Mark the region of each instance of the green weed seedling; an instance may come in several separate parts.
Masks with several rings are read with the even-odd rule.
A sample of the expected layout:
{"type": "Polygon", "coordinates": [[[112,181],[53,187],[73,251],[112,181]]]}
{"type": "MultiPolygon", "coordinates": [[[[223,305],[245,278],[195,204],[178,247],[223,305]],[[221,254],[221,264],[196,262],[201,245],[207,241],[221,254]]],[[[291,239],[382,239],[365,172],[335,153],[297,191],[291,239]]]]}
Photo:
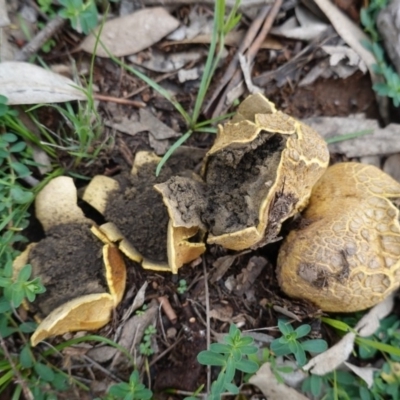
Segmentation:
{"type": "Polygon", "coordinates": [[[148,305],[147,304],[143,304],[143,305],[140,309],[136,310],[135,315],[139,316],[144,315],[147,309],[148,309],[148,305]]]}
{"type": "Polygon", "coordinates": [[[389,0],[372,0],[366,8],[361,9],[360,16],[361,22],[364,27],[364,29],[370,36],[372,43],[366,43],[364,44],[374,55],[378,63],[373,67],[375,73],[382,76],[385,82],[381,83],[377,83],[373,85],[373,88],[380,96],[389,97],[392,101],[395,107],[400,106],[400,76],[395,71],[391,65],[386,61],[384,51],[381,42],[381,38],[377,28],[376,21],[380,11],[387,6],[389,0]]]}
{"type": "Polygon", "coordinates": [[[183,294],[187,292],[188,289],[186,280],[185,279],[181,279],[180,281],[179,279],[179,285],[177,289],[177,291],[179,294],[183,294]]]}
{"type": "MultiPolygon", "coordinates": [[[[255,354],[248,355],[248,359],[255,362],[260,367],[265,363],[270,363],[271,370],[279,383],[284,383],[284,380],[280,374],[283,373],[289,373],[293,372],[293,368],[290,366],[278,366],[277,364],[275,355],[267,348],[263,348],[255,354]]],[[[253,374],[246,374],[244,381],[247,383],[253,374]]]]}
{"type": "Polygon", "coordinates": [[[130,376],[129,382],[123,382],[113,385],[109,388],[108,393],[107,400],[115,399],[130,400],[147,400],[151,399],[152,395],[152,391],[145,387],[145,385],[140,382],[139,372],[135,369],[130,376]]]}
{"type": "Polygon", "coordinates": [[[141,344],[140,342],[139,350],[142,355],[147,356],[154,354],[154,350],[152,349],[151,342],[152,338],[157,332],[156,328],[152,325],[150,325],[146,328],[141,344]]]}
{"type": "Polygon", "coordinates": [[[321,376],[312,374],[302,382],[302,392],[313,396],[313,398],[322,398],[325,400],[361,400],[374,399],[370,396],[370,392],[363,381],[355,376],[351,372],[337,370],[323,376],[321,376]]]}
{"type": "Polygon", "coordinates": [[[86,35],[90,33],[91,30],[97,26],[98,20],[98,12],[95,0],[59,0],[58,2],[62,7],[58,13],[61,17],[69,20],[73,29],[78,31],[82,31],[86,35]]]}
{"type": "Polygon", "coordinates": [[[326,350],[328,346],[326,341],[321,339],[314,339],[302,341],[298,341],[309,334],[311,330],[311,326],[306,324],[302,325],[295,329],[291,326],[291,324],[282,320],[278,320],[278,327],[283,336],[272,341],[270,348],[276,356],[283,356],[293,354],[297,362],[300,367],[306,364],[307,360],[306,356],[306,352],[316,353],[320,353],[326,350]]]}
{"type": "Polygon", "coordinates": [[[218,377],[211,385],[211,391],[208,398],[210,400],[219,400],[222,393],[227,391],[234,394],[239,394],[239,389],[234,383],[234,379],[236,371],[240,371],[251,374],[256,372],[259,367],[256,362],[249,360],[249,356],[256,353],[258,349],[253,343],[253,338],[247,336],[243,336],[240,331],[235,325],[231,325],[228,333],[224,338],[224,343],[214,343],[210,345],[210,350],[203,351],[198,354],[197,359],[199,363],[204,365],[222,367],[218,377]]]}

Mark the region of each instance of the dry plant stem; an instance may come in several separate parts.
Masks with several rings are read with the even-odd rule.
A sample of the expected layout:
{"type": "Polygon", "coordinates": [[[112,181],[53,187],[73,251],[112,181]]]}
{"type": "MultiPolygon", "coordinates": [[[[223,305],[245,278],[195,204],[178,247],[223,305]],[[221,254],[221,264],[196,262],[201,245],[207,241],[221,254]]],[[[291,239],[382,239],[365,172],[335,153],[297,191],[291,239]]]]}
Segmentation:
{"type": "Polygon", "coordinates": [[[144,102],[115,97],[106,95],[98,94],[97,93],[93,95],[96,100],[111,102],[118,103],[116,104],[130,105],[137,108],[144,108],[147,106],[144,102]]]}
{"type": "Polygon", "coordinates": [[[0,334],[0,345],[3,350],[4,355],[8,362],[9,362],[12,369],[15,377],[18,378],[14,381],[21,385],[24,396],[26,400],[34,400],[33,394],[32,393],[23,378],[19,371],[16,367],[12,358],[8,351],[6,344],[2,336],[0,334]]]}
{"type": "MultiPolygon", "coordinates": [[[[209,295],[208,280],[208,276],[205,259],[206,258],[202,257],[203,270],[204,276],[205,293],[206,311],[206,319],[207,329],[206,333],[207,349],[208,351],[210,348],[211,341],[210,334],[210,312],[209,295]]],[[[209,394],[211,389],[211,366],[207,364],[207,394],[209,394]]]]}
{"type": "Polygon", "coordinates": [[[26,61],[33,55],[40,50],[42,46],[62,28],[67,21],[59,16],[54,17],[56,18],[50,20],[46,25],[29,43],[24,46],[20,52],[16,55],[15,60],[18,61],[26,61]]]}
{"type": "Polygon", "coordinates": [[[177,316],[174,310],[171,305],[167,296],[160,296],[162,297],[158,297],[157,299],[161,306],[164,312],[172,324],[175,324],[177,320],[177,316]]]}
{"type": "MultiPolygon", "coordinates": [[[[205,109],[205,114],[208,115],[210,109],[215,102],[223,91],[226,86],[230,81],[234,75],[237,70],[238,65],[239,61],[239,55],[245,52],[249,47],[256,37],[257,34],[261,27],[263,22],[272,6],[268,5],[263,7],[260,11],[259,15],[254,19],[237,51],[235,55],[231,61],[222,78],[219,85],[214,92],[205,109]]],[[[214,113],[215,116],[215,110],[214,113]]]]}
{"type": "MultiPolygon", "coordinates": [[[[282,0],[275,0],[275,1],[272,7],[268,6],[267,15],[262,26],[260,31],[254,39],[253,42],[245,54],[249,65],[252,63],[259,50],[260,47],[269,32],[276,17],[282,4],[282,0]]],[[[219,115],[223,113],[223,110],[227,94],[235,87],[239,84],[242,79],[242,72],[240,68],[237,68],[239,58],[239,54],[244,54],[239,49],[237,54],[236,71],[228,84],[220,98],[218,103],[213,112],[212,119],[219,115]]]]}
{"type": "Polygon", "coordinates": [[[261,74],[254,78],[253,83],[260,86],[265,86],[275,77],[277,73],[281,72],[289,67],[293,69],[298,68],[299,65],[303,66],[315,58],[314,54],[320,47],[328,42],[337,36],[333,29],[328,28],[327,30],[314,39],[302,50],[294,56],[287,62],[277,69],[272,71],[268,71],[261,74]]]}
{"type": "Polygon", "coordinates": [[[153,366],[155,364],[167,354],[182,341],[184,337],[182,336],[179,338],[171,345],[165,350],[156,357],[153,357],[152,361],[149,363],[149,367],[153,366]]]}
{"type": "MultiPolygon", "coordinates": [[[[139,94],[143,91],[149,88],[149,85],[145,84],[144,85],[129,93],[122,98],[127,99],[134,96],[135,96],[139,94]]],[[[179,70],[171,72],[162,75],[154,79],[154,82],[159,83],[166,79],[167,79],[177,74],[179,70]]]]}
{"type": "Polygon", "coordinates": [[[86,355],[83,355],[83,358],[100,371],[107,375],[108,376],[113,380],[117,382],[122,382],[122,379],[117,376],[114,374],[108,369],[103,367],[102,365],[95,361],[90,357],[86,355]]]}
{"type": "Polygon", "coordinates": [[[282,5],[283,0],[275,0],[275,1],[266,18],[260,32],[257,36],[246,54],[249,64],[252,63],[260,48],[263,42],[268,34],[277,15],[282,5]]]}

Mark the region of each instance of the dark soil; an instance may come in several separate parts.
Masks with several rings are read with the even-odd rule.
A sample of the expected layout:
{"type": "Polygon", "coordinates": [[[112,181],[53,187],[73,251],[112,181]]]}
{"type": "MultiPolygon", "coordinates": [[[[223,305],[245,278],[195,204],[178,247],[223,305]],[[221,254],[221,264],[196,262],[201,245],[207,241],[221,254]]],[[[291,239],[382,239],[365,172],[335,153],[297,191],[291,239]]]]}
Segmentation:
{"type": "Polygon", "coordinates": [[[167,253],[166,242],[169,217],[161,195],[154,189],[154,185],[164,182],[174,175],[190,175],[199,163],[201,153],[189,151],[185,153],[181,151],[174,155],[162,169],[160,175],[156,178],[155,173],[157,162],[151,162],[141,165],[136,176],[126,172],[114,177],[120,182],[120,190],[115,191],[111,194],[104,214],[107,221],[115,223],[123,234],[142,255],[152,261],[167,262],[167,253]]]}
{"type": "Polygon", "coordinates": [[[259,211],[262,201],[266,199],[270,188],[274,182],[282,151],[285,146],[287,136],[262,132],[255,140],[241,147],[230,146],[211,156],[208,162],[205,179],[207,184],[207,205],[202,215],[202,219],[210,230],[215,236],[238,231],[248,227],[258,225],[259,211]]]}
{"type": "Polygon", "coordinates": [[[182,220],[190,225],[202,224],[206,230],[215,235],[236,232],[251,226],[257,226],[259,222],[259,212],[261,204],[267,197],[270,189],[275,180],[277,169],[287,138],[286,136],[265,132],[261,132],[257,138],[248,143],[239,145],[235,143],[208,157],[205,168],[204,181],[200,181],[200,178],[173,177],[165,184],[168,188],[167,196],[176,207],[182,220]]]}
{"type": "Polygon", "coordinates": [[[108,288],[104,274],[105,270],[102,252],[102,243],[91,233],[89,224],[60,224],[49,230],[45,239],[41,240],[31,251],[29,255],[29,261],[33,268],[33,276],[39,277],[46,288],[46,292],[38,296],[37,300],[34,304],[42,316],[48,315],[54,309],[68,301],[83,295],[108,292],[108,288]]]}

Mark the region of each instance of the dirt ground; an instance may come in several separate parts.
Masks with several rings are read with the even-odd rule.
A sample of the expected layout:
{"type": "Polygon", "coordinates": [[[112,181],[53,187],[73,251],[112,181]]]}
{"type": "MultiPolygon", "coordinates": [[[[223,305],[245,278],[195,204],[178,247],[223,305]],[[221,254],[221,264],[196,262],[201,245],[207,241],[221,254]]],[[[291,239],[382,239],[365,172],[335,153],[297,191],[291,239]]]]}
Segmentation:
{"type": "MultiPolygon", "coordinates": [[[[154,354],[148,357],[145,369],[144,359],[139,357],[143,380],[155,392],[155,398],[163,399],[182,398],[183,392],[192,392],[206,382],[206,369],[196,361],[197,354],[206,348],[206,297],[209,301],[211,333],[225,333],[232,321],[245,330],[256,330],[275,326],[282,311],[296,320],[295,324],[306,323],[312,325],[312,337],[326,339],[330,344],[335,342],[332,332],[322,329],[318,318],[322,313],[314,305],[291,299],[281,292],[275,274],[276,260],[280,242],[278,241],[253,251],[237,252],[226,250],[217,245],[208,245],[204,255],[180,269],[178,275],[142,269],[139,264],[126,258],[128,276],[126,293],[111,322],[97,333],[109,338],[120,337],[121,321],[141,287],[147,282],[144,303],[158,311],[148,320],[156,323],[157,333],[153,341],[154,354]],[[178,293],[179,282],[184,279],[189,289],[183,294],[178,293]],[[173,314],[160,307],[161,299],[168,299],[168,307],[173,314]]],[[[60,151],[59,159],[67,174],[72,172],[90,178],[98,174],[117,179],[121,189],[111,195],[106,212],[102,215],[85,202],[79,203],[86,215],[100,225],[109,218],[119,220],[120,228],[146,257],[155,262],[166,262],[166,242],[168,217],[160,195],[151,189],[151,185],[166,181],[169,177],[178,173],[185,175],[186,170],[199,171],[202,159],[168,161],[158,179],[154,174],[156,163],[150,164],[136,176],[129,174],[138,151],[154,151],[148,131],[128,134],[104,125],[104,137],[112,138],[110,146],[105,146],[95,161],[72,168],[70,157],[60,151]],[[135,198],[134,206],[129,202],[135,198]]],[[[320,78],[308,86],[299,86],[299,79],[290,79],[279,87],[274,79],[261,87],[278,109],[298,119],[320,116],[345,116],[363,113],[369,118],[380,119],[377,105],[369,76],[359,71],[344,79],[338,77],[320,78]]],[[[85,393],[75,389],[58,397],[90,399],[103,395],[113,376],[127,380],[131,371],[127,361],[116,360],[86,346],[80,354],[66,354],[54,360],[58,364],[64,364],[73,375],[90,386],[92,393],[85,393]],[[94,362],[89,364],[87,356],[94,362]]],[[[143,82],[105,58],[95,58],[94,85],[103,95],[115,98],[123,98],[145,86],[143,82]]],[[[70,64],[71,57],[79,68],[90,61],[90,56],[76,48],[82,38],[66,27],[55,36],[56,45],[49,54],[41,54],[46,63],[53,64],[70,64]]],[[[184,121],[171,104],[151,88],[145,87],[140,93],[130,98],[141,103],[161,121],[179,133],[185,132],[184,121]]],[[[307,45],[302,41],[277,38],[282,45],[280,50],[273,50],[279,57],[271,57],[272,49],[260,49],[257,54],[253,71],[255,77],[283,66],[307,45]]],[[[167,87],[173,88],[177,100],[189,111],[193,107],[199,80],[181,83],[174,73],[162,82],[167,87]]],[[[92,263],[94,252],[92,240],[64,230],[62,236],[72,250],[75,242],[81,245],[83,240],[90,241],[85,248],[87,252],[77,254],[73,265],[64,267],[69,274],[92,263]]],[[[139,109],[130,105],[117,103],[112,101],[99,101],[99,110],[105,121],[117,121],[138,116],[139,109]]],[[[237,186],[218,188],[219,173],[214,178],[213,195],[214,205],[210,204],[204,218],[211,225],[216,224],[216,234],[221,224],[210,209],[219,203],[219,196],[232,193],[237,186]]],[[[143,58],[151,57],[151,50],[162,49],[171,55],[177,52],[203,49],[204,45],[191,44],[166,46],[163,41],[142,52],[143,58]]],[[[214,135],[205,133],[192,134],[185,145],[206,151],[212,146],[214,135]]],[[[206,97],[207,104],[235,53],[235,46],[228,48],[228,54],[219,68],[206,97]]],[[[54,111],[47,109],[40,112],[41,123],[57,131],[59,118],[54,111]]],[[[34,217],[26,233],[30,241],[37,241],[45,237],[34,217]]],[[[174,15],[183,22],[191,7],[186,5],[174,9],[174,15]]],[[[298,75],[304,77],[315,61],[311,59],[310,63],[298,66],[298,75]]],[[[249,221],[244,219],[236,223],[245,226],[251,225],[256,217],[250,211],[249,221]]],[[[293,221],[287,221],[282,228],[282,237],[289,230],[293,221]]],[[[88,181],[76,178],[77,189],[84,188],[88,181]]],[[[88,277],[74,272],[76,282],[84,282],[88,277]]],[[[70,291],[70,287],[58,288],[56,297],[70,291]]],[[[35,253],[31,257],[47,257],[44,249],[35,253]]],[[[342,154],[333,154],[331,160],[346,159],[342,154]]],[[[53,244],[48,236],[49,255],[54,251],[53,244]]],[[[97,292],[105,285],[103,276],[99,281],[97,292]]],[[[257,391],[247,388],[248,398],[257,391]]],[[[157,78],[157,73],[149,72],[150,77],[157,78]]],[[[267,331],[272,335],[277,335],[276,331],[267,331]]],[[[100,275],[92,270],[89,275],[100,275]]],[[[242,184],[249,178],[244,175],[242,184]]],[[[55,338],[54,344],[63,339],[55,338]]],[[[60,233],[54,232],[54,240],[60,233]]]]}

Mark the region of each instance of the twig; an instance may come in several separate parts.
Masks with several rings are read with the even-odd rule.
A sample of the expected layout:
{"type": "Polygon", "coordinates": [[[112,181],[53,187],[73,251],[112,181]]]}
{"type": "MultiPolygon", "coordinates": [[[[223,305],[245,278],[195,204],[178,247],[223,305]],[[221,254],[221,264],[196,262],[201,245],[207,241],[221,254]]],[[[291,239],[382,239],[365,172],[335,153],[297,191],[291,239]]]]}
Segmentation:
{"type": "MultiPolygon", "coordinates": [[[[275,0],[274,4],[269,10],[268,14],[263,24],[259,33],[256,37],[246,53],[246,57],[250,66],[254,59],[257,54],[259,49],[265,38],[269,32],[276,17],[282,4],[282,0],[275,0]]],[[[240,69],[238,69],[226,87],[223,93],[220,98],[219,102],[213,111],[212,118],[214,118],[218,115],[222,114],[225,101],[227,94],[235,87],[239,84],[242,78],[242,73],[240,69]]]]}
{"type": "MultiPolygon", "coordinates": [[[[127,99],[129,98],[137,95],[148,88],[149,88],[149,84],[145,84],[140,87],[129,93],[122,98],[127,99]]],[[[177,71],[179,70],[167,73],[166,73],[154,79],[154,82],[159,83],[162,81],[175,75],[179,72],[177,71]]]]}
{"type": "Polygon", "coordinates": [[[19,51],[15,57],[16,61],[26,61],[34,54],[53,36],[60,30],[66,22],[66,20],[60,16],[56,16],[54,19],[50,20],[42,30],[28,43],[19,51]]]}
{"type": "Polygon", "coordinates": [[[147,106],[144,102],[115,97],[96,93],[95,92],[94,97],[97,100],[111,102],[118,103],[116,104],[130,105],[137,108],[144,108],[147,106]]]}
{"type": "Polygon", "coordinates": [[[256,37],[257,34],[261,27],[263,22],[272,6],[268,5],[261,9],[259,14],[253,21],[237,51],[235,55],[231,61],[222,78],[217,88],[214,92],[205,109],[204,113],[208,115],[212,106],[217,100],[236,72],[239,61],[239,55],[245,52],[249,47],[256,37]]]}
{"type": "MultiPolygon", "coordinates": [[[[203,267],[204,279],[205,291],[206,313],[206,317],[207,329],[206,333],[207,349],[208,351],[210,348],[211,341],[210,336],[210,312],[209,295],[208,280],[208,276],[204,255],[202,259],[203,267]]],[[[211,389],[211,366],[207,364],[207,394],[209,394],[211,389]]]]}
{"type": "Polygon", "coordinates": [[[0,335],[0,344],[3,350],[5,358],[8,360],[13,371],[14,375],[17,378],[15,382],[20,384],[26,400],[34,400],[34,399],[33,395],[19,371],[16,367],[12,358],[8,351],[7,347],[1,334],[0,335]]]}
{"type": "Polygon", "coordinates": [[[164,312],[172,324],[175,324],[177,321],[177,316],[174,310],[171,305],[167,296],[161,296],[157,298],[157,299],[161,306],[164,312]]]}
{"type": "Polygon", "coordinates": [[[104,367],[100,364],[87,355],[86,355],[81,356],[93,366],[99,370],[101,371],[112,379],[117,382],[121,382],[123,380],[114,374],[108,369],[104,367]]]}
{"type": "Polygon", "coordinates": [[[165,350],[156,357],[153,357],[152,361],[149,364],[150,367],[157,363],[157,362],[167,354],[175,347],[184,339],[184,336],[182,336],[179,338],[171,345],[165,350]]]}

